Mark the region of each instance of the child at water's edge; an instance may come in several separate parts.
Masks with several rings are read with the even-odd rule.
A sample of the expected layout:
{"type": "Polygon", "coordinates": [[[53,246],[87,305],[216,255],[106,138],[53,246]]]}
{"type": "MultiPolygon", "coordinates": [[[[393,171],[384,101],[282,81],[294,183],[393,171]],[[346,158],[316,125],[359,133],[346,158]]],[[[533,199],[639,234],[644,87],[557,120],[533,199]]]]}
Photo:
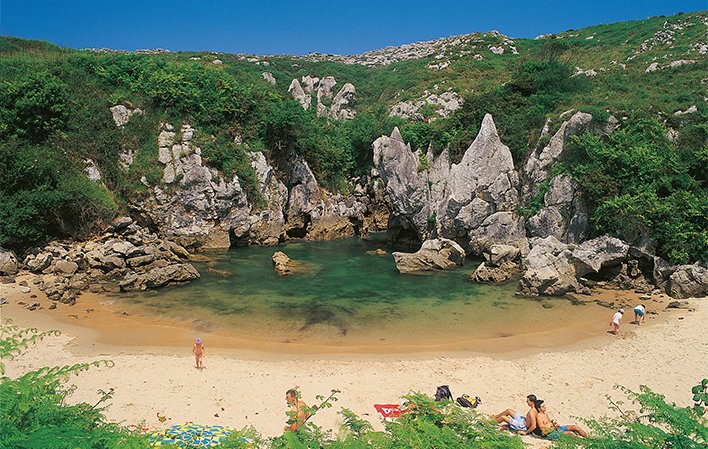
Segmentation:
{"type": "Polygon", "coordinates": [[[613,316],[613,317],[609,324],[612,328],[612,334],[617,335],[619,331],[621,322],[623,315],[624,311],[621,307],[613,316]]]}
{"type": "Polygon", "coordinates": [[[195,357],[196,368],[203,368],[202,362],[202,358],[205,351],[205,347],[204,346],[201,338],[196,338],[193,348],[193,352],[195,357]]]}

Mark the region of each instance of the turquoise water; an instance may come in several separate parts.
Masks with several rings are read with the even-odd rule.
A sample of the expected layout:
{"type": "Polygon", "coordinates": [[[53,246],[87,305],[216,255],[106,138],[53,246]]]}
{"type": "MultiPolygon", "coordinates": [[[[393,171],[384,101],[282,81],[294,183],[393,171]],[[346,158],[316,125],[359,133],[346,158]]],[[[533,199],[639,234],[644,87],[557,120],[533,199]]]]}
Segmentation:
{"type": "Polygon", "coordinates": [[[499,286],[490,286],[471,283],[467,279],[479,262],[467,261],[464,267],[448,271],[417,275],[400,275],[385,242],[373,240],[345,239],[326,242],[297,242],[277,247],[246,247],[208,255],[209,262],[194,264],[202,275],[201,279],[184,286],[129,296],[129,301],[145,313],[192,321],[196,330],[225,333],[252,340],[286,343],[345,345],[393,344],[398,345],[433,344],[467,339],[505,337],[528,331],[545,320],[554,310],[543,309],[540,302],[514,296],[516,282],[499,286]],[[283,251],[293,260],[302,261],[302,271],[288,276],[280,276],[275,273],[271,257],[275,251],[283,251]],[[366,253],[379,248],[387,250],[384,256],[366,253]]]}

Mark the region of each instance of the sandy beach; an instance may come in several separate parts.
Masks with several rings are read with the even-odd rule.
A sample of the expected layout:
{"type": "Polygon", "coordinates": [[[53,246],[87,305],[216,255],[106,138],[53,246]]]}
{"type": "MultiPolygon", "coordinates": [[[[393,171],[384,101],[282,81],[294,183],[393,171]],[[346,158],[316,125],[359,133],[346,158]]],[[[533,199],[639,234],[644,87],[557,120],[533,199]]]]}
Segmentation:
{"type": "MultiPolygon", "coordinates": [[[[635,389],[644,384],[682,406],[691,404],[690,388],[708,374],[705,362],[708,351],[708,307],[703,299],[690,300],[691,310],[663,310],[665,301],[651,304],[649,310],[662,310],[641,326],[629,324],[634,315],[628,309],[619,337],[606,334],[611,311],[607,309],[606,319],[577,324],[584,332],[565,342],[562,332],[539,337],[534,335],[515,336],[520,339],[541,338],[542,344],[514,352],[512,340],[505,351],[468,352],[458,351],[402,351],[396,354],[338,353],[317,354],[317,350],[289,352],[284,348],[244,345],[205,333],[206,353],[203,370],[195,370],[191,347],[194,331],[168,319],[155,318],[150,324],[136,318],[116,319],[116,310],[102,305],[100,298],[82,295],[75,307],[62,309],[63,313],[46,309],[30,312],[18,303],[28,301],[17,284],[2,284],[0,294],[9,302],[0,308],[3,319],[9,318],[19,325],[62,330],[62,335],[48,338],[5,365],[10,378],[35,368],[108,359],[115,366],[94,368],[70,380],[77,388],[72,400],[96,403],[98,390],[115,389],[115,394],[105,414],[113,420],[154,430],[189,421],[240,428],[252,425],[264,436],[280,435],[286,416],[285,390],[298,385],[307,404],[316,404],[315,395],[328,395],[331,389],[341,389],[336,407],[319,412],[312,421],[336,432],[341,422],[336,412],[345,406],[381,427],[373,403],[398,403],[401,396],[414,390],[432,394],[437,385],[448,384],[456,397],[464,393],[483,398],[478,411],[491,415],[509,407],[525,412],[524,396],[532,392],[547,402],[550,414],[561,424],[578,422],[577,417],[612,415],[605,395],[625,399],[613,386],[620,385],[635,389]],[[124,340],[102,338],[119,330],[124,340]],[[165,423],[158,421],[157,414],[169,417],[165,423]],[[154,341],[160,344],[139,344],[154,341]]],[[[40,295],[35,301],[46,302],[40,295]]]]}

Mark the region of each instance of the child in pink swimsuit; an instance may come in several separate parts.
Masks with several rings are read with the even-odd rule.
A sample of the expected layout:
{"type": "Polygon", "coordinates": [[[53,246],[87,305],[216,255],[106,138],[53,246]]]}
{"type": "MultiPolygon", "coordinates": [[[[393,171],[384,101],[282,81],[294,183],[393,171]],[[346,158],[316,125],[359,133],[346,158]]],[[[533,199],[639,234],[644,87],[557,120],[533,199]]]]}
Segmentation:
{"type": "Polygon", "coordinates": [[[204,346],[201,338],[196,338],[193,348],[193,352],[195,356],[196,368],[203,368],[202,362],[202,358],[205,351],[205,347],[204,346]]]}

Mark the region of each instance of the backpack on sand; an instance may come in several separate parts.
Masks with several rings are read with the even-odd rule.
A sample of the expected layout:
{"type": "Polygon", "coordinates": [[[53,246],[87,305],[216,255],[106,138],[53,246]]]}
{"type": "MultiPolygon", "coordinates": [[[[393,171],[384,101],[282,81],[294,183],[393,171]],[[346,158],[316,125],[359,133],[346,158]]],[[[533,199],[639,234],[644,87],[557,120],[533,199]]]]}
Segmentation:
{"type": "Polygon", "coordinates": [[[463,396],[457,398],[456,401],[460,406],[467,408],[475,408],[482,402],[480,398],[476,396],[473,400],[469,395],[466,394],[461,395],[463,396]]]}
{"type": "Polygon", "coordinates": [[[444,399],[452,400],[452,395],[450,391],[449,386],[445,385],[441,385],[443,386],[438,386],[436,392],[434,396],[435,401],[440,401],[444,399]]]}

